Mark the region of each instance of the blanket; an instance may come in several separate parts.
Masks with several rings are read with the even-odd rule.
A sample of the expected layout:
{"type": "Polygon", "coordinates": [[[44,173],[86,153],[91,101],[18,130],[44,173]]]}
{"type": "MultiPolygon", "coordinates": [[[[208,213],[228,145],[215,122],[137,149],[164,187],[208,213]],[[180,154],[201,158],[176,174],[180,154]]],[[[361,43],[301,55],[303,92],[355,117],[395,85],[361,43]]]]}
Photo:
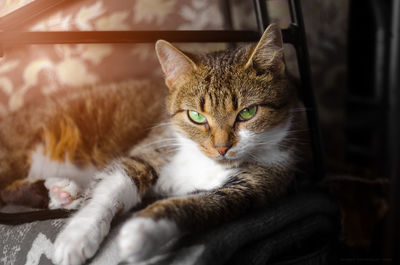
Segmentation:
{"type": "MultiPolygon", "coordinates": [[[[290,258],[289,254],[298,258],[296,251],[316,242],[328,242],[337,234],[339,211],[336,202],[323,192],[317,191],[295,193],[254,211],[236,220],[212,229],[206,233],[189,235],[178,240],[169,243],[161,249],[150,259],[140,263],[140,265],[179,265],[242,264],[257,265],[284,258],[290,258]]],[[[54,219],[16,225],[0,225],[0,264],[52,265],[51,259],[53,244],[57,234],[65,223],[65,219],[54,219]]],[[[110,233],[93,259],[86,263],[93,265],[134,264],[120,262],[116,240],[118,232],[124,221],[128,217],[120,217],[113,224],[110,233]]]]}

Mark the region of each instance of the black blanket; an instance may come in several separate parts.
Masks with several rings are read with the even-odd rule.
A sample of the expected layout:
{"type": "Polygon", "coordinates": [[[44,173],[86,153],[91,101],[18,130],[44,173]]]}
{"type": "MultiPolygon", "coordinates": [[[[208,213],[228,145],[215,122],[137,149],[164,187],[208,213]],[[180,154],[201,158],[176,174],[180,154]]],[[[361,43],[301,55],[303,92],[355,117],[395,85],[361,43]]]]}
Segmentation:
{"type": "MultiPolygon", "coordinates": [[[[235,221],[216,228],[204,234],[188,236],[169,244],[162,249],[152,258],[139,264],[146,265],[162,265],[166,264],[181,265],[244,264],[252,265],[265,264],[270,261],[285,258],[290,254],[296,258],[295,249],[301,249],[313,242],[317,242],[324,238],[330,238],[338,229],[338,209],[336,203],[328,196],[321,192],[300,192],[279,200],[261,209],[252,212],[235,221]]],[[[0,264],[34,264],[47,265],[52,264],[50,260],[54,241],[57,234],[65,222],[65,219],[55,219],[17,225],[0,225],[0,264]]],[[[130,264],[119,262],[118,251],[115,240],[119,229],[123,223],[123,217],[113,225],[110,233],[96,255],[88,264],[97,265],[130,264]]]]}

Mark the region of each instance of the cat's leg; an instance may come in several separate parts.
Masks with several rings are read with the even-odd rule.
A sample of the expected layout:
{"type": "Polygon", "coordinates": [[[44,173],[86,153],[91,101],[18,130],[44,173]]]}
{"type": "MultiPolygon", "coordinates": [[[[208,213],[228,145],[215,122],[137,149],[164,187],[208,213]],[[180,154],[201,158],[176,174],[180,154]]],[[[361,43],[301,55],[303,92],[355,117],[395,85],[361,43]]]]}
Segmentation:
{"type": "Polygon", "coordinates": [[[122,169],[116,168],[115,170],[105,173],[99,174],[97,177],[99,181],[93,190],[91,197],[85,205],[71,218],[58,236],[55,242],[53,261],[57,264],[64,265],[81,264],[94,255],[103,239],[108,233],[112,219],[121,210],[127,210],[140,201],[137,190],[132,180],[122,169]]]}
{"type": "MultiPolygon", "coordinates": [[[[124,224],[119,233],[118,238],[118,244],[120,256],[122,260],[134,263],[143,261],[150,258],[167,243],[177,238],[190,231],[209,228],[225,219],[228,220],[232,217],[232,213],[225,212],[230,198],[228,197],[221,198],[220,196],[212,194],[198,194],[192,197],[171,198],[156,202],[144,210],[140,212],[124,224]],[[195,222],[202,224],[197,227],[192,227],[195,222]],[[205,223],[205,219],[209,219],[209,223],[205,223]]],[[[242,205],[238,205],[236,216],[245,209],[242,205]]],[[[246,205],[247,209],[250,206],[246,205]]]]}
{"type": "Polygon", "coordinates": [[[151,257],[161,247],[173,239],[181,236],[182,232],[175,222],[168,218],[155,219],[151,217],[135,217],[124,224],[124,225],[120,231],[118,238],[119,253],[122,260],[133,262],[139,262],[151,257]]]}
{"type": "Polygon", "coordinates": [[[141,159],[125,158],[118,161],[109,169],[96,175],[97,183],[92,192],[91,197],[83,207],[71,218],[57,238],[55,242],[53,261],[57,264],[67,265],[72,264],[81,264],[94,255],[103,239],[108,234],[113,217],[118,213],[127,211],[140,202],[142,197],[152,184],[157,176],[156,172],[148,163],[141,159]]]}
{"type": "Polygon", "coordinates": [[[156,251],[168,242],[188,232],[199,231],[204,230],[235,218],[247,211],[252,207],[263,204],[285,192],[287,185],[291,179],[291,174],[272,169],[268,170],[256,168],[256,169],[241,173],[237,176],[232,177],[230,181],[222,187],[214,190],[190,195],[186,197],[171,198],[157,201],[138,213],[131,219],[125,223],[120,232],[118,239],[121,258],[131,262],[136,262],[144,260],[154,255],[156,251]]]}

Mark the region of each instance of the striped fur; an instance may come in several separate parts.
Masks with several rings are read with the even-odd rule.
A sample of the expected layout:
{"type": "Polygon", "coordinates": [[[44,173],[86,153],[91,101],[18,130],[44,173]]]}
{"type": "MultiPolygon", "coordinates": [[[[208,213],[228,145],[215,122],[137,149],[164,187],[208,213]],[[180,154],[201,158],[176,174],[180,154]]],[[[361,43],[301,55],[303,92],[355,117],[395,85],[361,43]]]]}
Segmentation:
{"type": "MultiPolygon", "coordinates": [[[[50,101],[34,112],[42,114],[41,120],[29,120],[23,130],[34,128],[32,136],[19,139],[16,145],[29,152],[10,155],[21,162],[7,164],[5,159],[1,185],[3,202],[7,200],[4,191],[10,192],[33,182],[45,179],[54,205],[65,208],[79,200],[84,201],[82,207],[66,225],[56,240],[53,261],[57,264],[81,264],[94,255],[110,228],[111,220],[119,213],[126,213],[148,197],[156,195],[160,198],[134,214],[122,229],[119,236],[119,244],[122,260],[139,261],[150,257],[154,251],[172,239],[193,231],[201,231],[235,218],[284,194],[294,174],[296,148],[294,131],[298,125],[298,115],[291,110],[297,107],[295,92],[285,73],[280,29],[272,24],[266,31],[258,44],[207,54],[185,54],[166,41],[157,41],[156,49],[169,91],[143,83],[88,89],[50,101]],[[238,118],[241,111],[252,106],[257,106],[255,116],[245,121],[238,118]],[[206,122],[200,124],[191,121],[188,113],[189,109],[205,116],[206,122]],[[8,170],[24,163],[31,166],[20,169],[17,177],[12,178],[8,170]],[[85,182],[66,174],[64,169],[84,175],[85,182]],[[45,167],[55,169],[43,171],[39,161],[47,161],[45,167]],[[67,184],[62,184],[60,177],[68,179],[67,184]],[[167,102],[164,109],[161,102],[165,97],[167,102]],[[19,181],[29,175],[28,181],[19,181]]],[[[0,143],[10,150],[9,144],[4,140],[4,129],[0,136],[0,143]]],[[[8,129],[14,122],[5,121],[3,127],[8,129]]],[[[21,111],[20,117],[31,117],[25,112],[21,111]]],[[[15,133],[17,129],[7,131],[15,133]]]]}

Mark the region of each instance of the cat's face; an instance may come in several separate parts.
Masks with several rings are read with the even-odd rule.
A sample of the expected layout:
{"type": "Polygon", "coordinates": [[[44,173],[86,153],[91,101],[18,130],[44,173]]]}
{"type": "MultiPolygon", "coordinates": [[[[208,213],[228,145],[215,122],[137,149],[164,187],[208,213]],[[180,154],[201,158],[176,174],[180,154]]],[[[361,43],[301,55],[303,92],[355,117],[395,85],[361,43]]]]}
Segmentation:
{"type": "Polygon", "coordinates": [[[166,82],[170,90],[167,102],[167,108],[171,118],[171,122],[179,134],[195,143],[198,149],[211,158],[221,162],[226,162],[242,160],[252,156],[260,145],[275,144],[283,139],[290,124],[290,108],[293,102],[293,93],[285,76],[280,29],[274,25],[267,29],[257,46],[249,46],[238,49],[202,55],[185,55],[170,44],[163,41],[158,42],[156,48],[162,67],[166,76],[166,82]]]}

